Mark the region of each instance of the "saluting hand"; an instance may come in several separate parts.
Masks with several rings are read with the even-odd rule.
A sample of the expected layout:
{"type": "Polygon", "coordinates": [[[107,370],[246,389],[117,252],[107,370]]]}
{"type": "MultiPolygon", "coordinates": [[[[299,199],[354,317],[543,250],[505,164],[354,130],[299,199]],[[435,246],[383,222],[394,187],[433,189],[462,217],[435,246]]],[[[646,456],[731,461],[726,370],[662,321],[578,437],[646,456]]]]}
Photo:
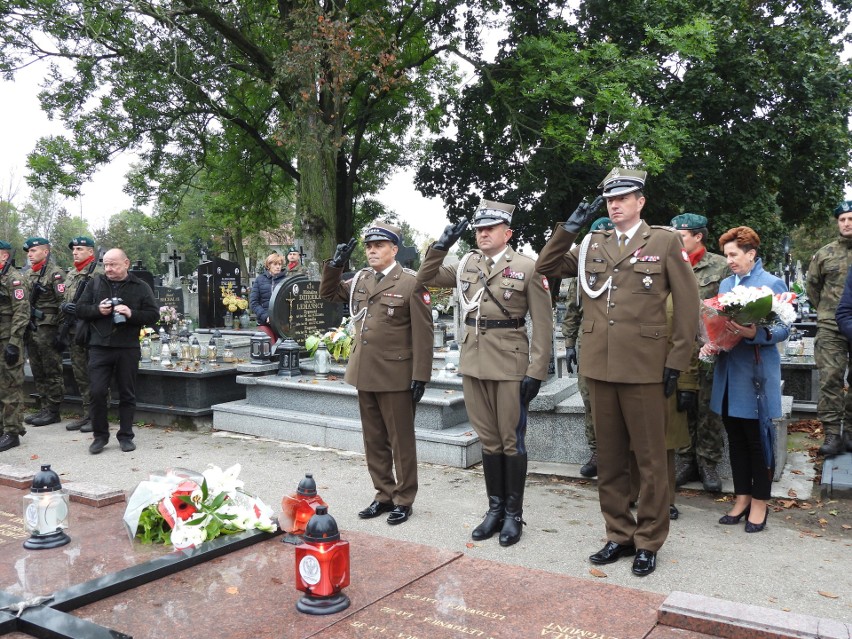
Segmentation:
{"type": "Polygon", "coordinates": [[[351,238],[346,244],[337,244],[335,253],[331,260],[331,265],[337,268],[342,268],[347,264],[356,245],[356,238],[351,238]]]}
{"type": "Polygon", "coordinates": [[[605,200],[602,196],[597,196],[590,205],[584,201],[580,203],[568,219],[562,226],[568,232],[573,233],[577,233],[593,219],[595,214],[605,200]]]}
{"type": "Polygon", "coordinates": [[[441,236],[433,245],[436,250],[448,251],[450,247],[454,245],[469,225],[469,222],[466,218],[461,220],[457,224],[446,226],[441,236]]]}

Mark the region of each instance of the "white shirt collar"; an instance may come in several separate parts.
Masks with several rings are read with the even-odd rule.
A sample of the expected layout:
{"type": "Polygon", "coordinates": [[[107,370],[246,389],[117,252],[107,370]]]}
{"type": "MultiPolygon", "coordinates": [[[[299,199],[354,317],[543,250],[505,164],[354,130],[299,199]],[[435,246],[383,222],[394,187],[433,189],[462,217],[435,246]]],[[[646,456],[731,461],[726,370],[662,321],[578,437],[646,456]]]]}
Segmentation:
{"type": "Polygon", "coordinates": [[[390,265],[385,269],[380,272],[385,276],[387,276],[393,269],[396,265],[396,261],[392,261],[390,265]]]}
{"type": "Polygon", "coordinates": [[[623,235],[627,236],[628,242],[630,241],[635,234],[641,224],[642,220],[641,219],[632,227],[624,232],[616,231],[618,240],[623,235]]]}
{"type": "Polygon", "coordinates": [[[506,251],[508,247],[507,245],[500,253],[490,258],[493,260],[494,264],[497,264],[506,252],[506,251]]]}

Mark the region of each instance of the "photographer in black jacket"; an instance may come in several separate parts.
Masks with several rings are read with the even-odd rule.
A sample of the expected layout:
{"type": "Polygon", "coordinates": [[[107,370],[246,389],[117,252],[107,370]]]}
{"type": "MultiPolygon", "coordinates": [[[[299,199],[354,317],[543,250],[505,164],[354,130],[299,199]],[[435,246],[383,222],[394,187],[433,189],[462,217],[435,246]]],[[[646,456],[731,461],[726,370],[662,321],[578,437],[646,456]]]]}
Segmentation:
{"type": "Polygon", "coordinates": [[[119,398],[119,416],[120,422],[117,438],[123,453],[135,450],[132,427],[135,411],[135,385],[140,355],[139,332],[141,327],[154,324],[159,319],[159,310],[152,291],[147,284],[129,272],[130,262],[122,249],[115,248],[106,252],[103,259],[105,275],[97,275],[87,287],[77,305],[77,317],[90,321],[89,352],[89,371],[92,406],[91,414],[94,439],[88,450],[92,454],[100,453],[109,440],[109,426],[107,416],[110,380],[114,374],[119,398]]]}

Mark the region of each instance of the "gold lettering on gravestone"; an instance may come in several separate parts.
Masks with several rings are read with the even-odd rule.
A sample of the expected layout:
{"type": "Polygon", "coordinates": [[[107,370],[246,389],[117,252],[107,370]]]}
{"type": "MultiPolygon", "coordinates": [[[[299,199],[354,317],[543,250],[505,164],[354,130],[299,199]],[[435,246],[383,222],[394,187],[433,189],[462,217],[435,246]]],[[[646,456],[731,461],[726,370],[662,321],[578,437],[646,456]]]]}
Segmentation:
{"type": "Polygon", "coordinates": [[[376,634],[384,634],[388,629],[382,626],[370,625],[364,622],[357,621],[353,621],[349,624],[352,627],[366,630],[376,634]]]}
{"type": "Polygon", "coordinates": [[[478,637],[487,637],[484,631],[464,625],[438,619],[427,616],[420,620],[421,623],[425,623],[457,632],[464,635],[478,637]]]}
{"type": "Polygon", "coordinates": [[[413,618],[415,614],[405,611],[399,610],[385,606],[380,608],[381,612],[398,616],[407,619],[413,618]]]}
{"type": "Polygon", "coordinates": [[[0,511],[0,519],[3,523],[0,523],[0,545],[8,542],[12,540],[18,540],[27,539],[29,536],[24,527],[24,521],[20,516],[4,511],[0,511]]]}
{"type": "MultiPolygon", "coordinates": [[[[448,604],[446,608],[468,614],[501,621],[506,621],[506,616],[502,614],[494,612],[482,610],[458,604],[448,604]]],[[[442,603],[433,598],[415,594],[404,594],[404,598],[429,603],[440,604],[442,603]]]]}
{"type": "Polygon", "coordinates": [[[541,636],[553,639],[617,639],[616,637],[567,625],[558,624],[551,622],[542,628],[541,636]]]}

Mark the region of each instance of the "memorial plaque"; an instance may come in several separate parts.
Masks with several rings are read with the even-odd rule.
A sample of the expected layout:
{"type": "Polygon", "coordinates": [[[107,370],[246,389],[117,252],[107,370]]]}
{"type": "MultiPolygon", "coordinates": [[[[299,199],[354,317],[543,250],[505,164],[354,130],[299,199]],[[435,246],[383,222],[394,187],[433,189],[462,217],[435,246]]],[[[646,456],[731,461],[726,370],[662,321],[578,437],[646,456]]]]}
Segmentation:
{"type": "Polygon", "coordinates": [[[221,258],[215,258],[214,260],[200,264],[198,268],[198,275],[199,327],[206,328],[224,327],[224,317],[227,310],[222,303],[222,297],[221,286],[233,285],[233,290],[239,294],[241,290],[241,270],[238,264],[221,258]]]}
{"type": "Polygon", "coordinates": [[[279,335],[285,335],[292,338],[300,345],[304,345],[306,337],[316,332],[321,334],[339,326],[345,315],[343,304],[324,301],[319,296],[320,282],[303,275],[296,275],[282,281],[273,291],[269,306],[272,326],[279,335]]]}

